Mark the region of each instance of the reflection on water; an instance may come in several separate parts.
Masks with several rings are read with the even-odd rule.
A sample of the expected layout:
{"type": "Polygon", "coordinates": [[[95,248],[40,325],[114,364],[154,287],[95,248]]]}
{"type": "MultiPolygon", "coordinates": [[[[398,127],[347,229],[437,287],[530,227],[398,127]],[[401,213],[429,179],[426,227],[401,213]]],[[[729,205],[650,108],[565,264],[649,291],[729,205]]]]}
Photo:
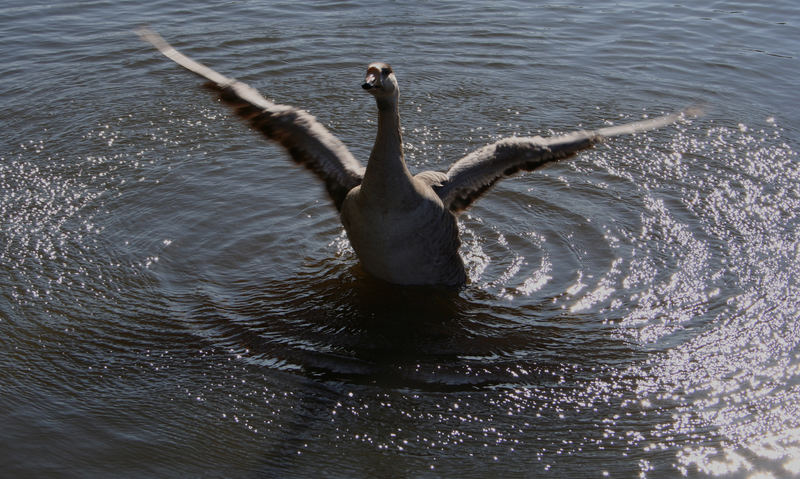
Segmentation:
{"type": "MultiPolygon", "coordinates": [[[[576,357],[575,343],[592,342],[597,346],[606,341],[611,349],[627,349],[622,345],[588,334],[583,339],[569,333],[580,328],[553,324],[522,317],[517,309],[508,307],[487,308],[491,297],[477,290],[471,298],[446,289],[403,287],[386,284],[365,276],[356,267],[333,272],[320,264],[324,279],[317,276],[300,277],[287,283],[271,284],[243,282],[224,294],[206,292],[189,314],[202,336],[215,344],[235,351],[247,362],[300,373],[325,380],[336,380],[359,384],[378,384],[384,387],[418,388],[424,390],[465,390],[511,384],[541,383],[544,369],[558,367],[567,358],[561,349],[565,347],[576,357]]],[[[582,361],[592,360],[581,354],[582,361]]]]}
{"type": "Polygon", "coordinates": [[[423,16],[396,5],[407,25],[377,17],[355,4],[336,6],[276,5],[282,26],[256,24],[253,5],[228,5],[249,28],[231,29],[211,3],[191,11],[162,5],[146,13],[134,5],[113,6],[155,24],[153,15],[174,18],[173,30],[158,28],[188,52],[271,92],[277,100],[307,106],[363,159],[374,135],[373,104],[357,90],[364,61],[393,59],[401,81],[409,162],[413,170],[442,168],[468,150],[507,134],[546,134],[550,124],[557,132],[654,115],[686,105],[700,89],[713,105],[706,118],[600,146],[576,159],[500,185],[459,219],[470,283],[461,290],[395,287],[364,275],[319,184],[227,114],[201,87],[143,46],[126,25],[109,25],[109,6],[93,5],[76,17],[58,7],[0,8],[14,51],[3,51],[12,88],[2,113],[8,136],[0,151],[0,463],[10,475],[149,476],[314,476],[324,469],[339,477],[487,476],[630,477],[698,476],[781,477],[800,475],[800,372],[798,312],[800,173],[792,114],[779,109],[792,51],[775,9],[742,6],[750,15],[698,7],[643,5],[644,16],[615,5],[611,17],[593,8],[542,7],[553,21],[544,31],[527,10],[511,3],[500,10],[466,3],[467,12],[430,6],[423,16]],[[319,89],[297,80],[302,65],[315,65],[319,89]],[[365,39],[388,28],[378,51],[361,51],[365,39]],[[762,71],[776,90],[776,97],[761,98],[762,71]],[[627,20],[626,38],[615,37],[607,26],[627,20]],[[537,90],[511,87],[510,78],[535,81],[537,90]],[[741,32],[736,43],[722,32],[741,32]]]}
{"type": "MultiPolygon", "coordinates": [[[[451,447],[473,442],[492,445],[492,455],[532,450],[545,469],[569,472],[571,467],[555,462],[550,454],[579,457],[588,448],[610,449],[659,458],[684,473],[696,470],[712,474],[748,470],[765,460],[778,462],[776,473],[796,472],[795,388],[797,331],[794,320],[798,307],[790,268],[798,259],[795,230],[784,226],[796,220],[798,200],[796,153],[780,140],[780,130],[771,125],[757,132],[713,126],[702,132],[693,127],[677,132],[668,147],[656,150],[648,139],[600,152],[591,163],[577,161],[539,179],[551,188],[545,201],[512,192],[501,201],[502,210],[463,218],[464,251],[473,281],[462,291],[395,287],[364,276],[342,237],[329,245],[338,259],[305,264],[302,275],[268,284],[248,277],[233,282],[210,279],[187,298],[188,319],[201,337],[246,363],[349,386],[345,400],[337,399],[331,413],[338,435],[382,449],[453,453],[451,447]],[[429,420],[427,436],[400,434],[402,428],[378,437],[348,429],[368,426],[374,414],[389,415],[388,424],[429,420]],[[508,218],[523,213],[534,218],[535,232],[508,222],[508,218]],[[358,426],[337,424],[344,413],[360,418],[358,426]],[[741,150],[720,148],[724,144],[753,145],[743,158],[741,150]],[[447,397],[451,404],[428,403],[419,396],[447,397]],[[376,396],[386,399],[378,413],[369,409],[376,396]],[[724,168],[709,168],[709,158],[721,158],[724,168]],[[579,425],[589,421],[590,427],[563,430],[564,424],[579,425]],[[763,168],[758,158],[769,158],[772,168],[763,168]]],[[[652,459],[637,463],[646,472],[652,459]]]]}

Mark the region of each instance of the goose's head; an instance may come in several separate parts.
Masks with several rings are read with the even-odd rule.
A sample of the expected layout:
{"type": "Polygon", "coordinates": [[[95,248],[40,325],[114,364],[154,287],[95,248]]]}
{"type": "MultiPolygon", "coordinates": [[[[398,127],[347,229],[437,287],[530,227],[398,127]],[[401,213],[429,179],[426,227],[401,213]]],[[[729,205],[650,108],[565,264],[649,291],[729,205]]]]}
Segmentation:
{"type": "Polygon", "coordinates": [[[398,88],[397,81],[390,65],[380,62],[370,63],[368,67],[362,88],[366,90],[374,96],[379,97],[395,96],[398,92],[398,88]]]}

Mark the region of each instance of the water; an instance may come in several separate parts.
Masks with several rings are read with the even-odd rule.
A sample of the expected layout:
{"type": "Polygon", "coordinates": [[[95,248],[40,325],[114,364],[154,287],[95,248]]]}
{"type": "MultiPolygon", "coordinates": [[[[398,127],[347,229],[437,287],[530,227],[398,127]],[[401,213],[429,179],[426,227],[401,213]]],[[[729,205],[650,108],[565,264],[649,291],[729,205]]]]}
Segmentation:
{"type": "Polygon", "coordinates": [[[795,477],[800,475],[800,338],[798,297],[800,174],[796,96],[799,8],[783,0],[764,6],[735,1],[692,6],[657,1],[587,5],[466,2],[427,4],[208,2],[180,7],[171,2],[6,2],[0,10],[3,133],[0,151],[0,467],[10,477],[272,477],[486,477],[675,477],[795,477]],[[340,137],[362,161],[369,153],[376,125],[373,101],[358,88],[369,61],[390,61],[400,79],[408,161],[413,170],[444,168],[469,150],[503,136],[553,133],[652,116],[701,101],[709,105],[706,117],[645,135],[615,140],[580,157],[498,185],[459,220],[471,282],[459,292],[385,286],[363,275],[319,183],[216,104],[195,78],[169,63],[137,38],[131,30],[147,23],[193,57],[257,87],[279,102],[303,106],[340,137]]]}

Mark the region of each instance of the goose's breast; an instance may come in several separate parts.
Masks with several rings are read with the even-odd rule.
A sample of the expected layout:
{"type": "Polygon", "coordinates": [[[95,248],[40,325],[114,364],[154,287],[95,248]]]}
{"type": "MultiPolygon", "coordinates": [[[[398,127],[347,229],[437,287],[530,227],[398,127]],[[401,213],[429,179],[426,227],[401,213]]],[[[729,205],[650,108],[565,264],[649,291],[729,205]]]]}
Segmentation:
{"type": "Polygon", "coordinates": [[[465,280],[463,263],[458,253],[460,245],[456,220],[454,216],[434,201],[420,201],[415,204],[391,208],[384,204],[368,202],[359,197],[359,190],[354,190],[345,201],[342,210],[342,220],[351,243],[365,270],[371,274],[387,281],[400,284],[461,284],[465,280]]]}

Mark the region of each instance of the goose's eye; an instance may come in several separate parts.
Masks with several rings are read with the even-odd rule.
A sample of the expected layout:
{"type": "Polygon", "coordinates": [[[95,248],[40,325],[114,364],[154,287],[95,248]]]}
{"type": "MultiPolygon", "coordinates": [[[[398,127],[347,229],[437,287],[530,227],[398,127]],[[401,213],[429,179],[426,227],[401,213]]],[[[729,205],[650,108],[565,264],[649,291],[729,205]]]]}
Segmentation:
{"type": "Polygon", "coordinates": [[[387,76],[392,73],[392,70],[388,68],[383,68],[381,71],[381,72],[383,76],[387,76]]]}

